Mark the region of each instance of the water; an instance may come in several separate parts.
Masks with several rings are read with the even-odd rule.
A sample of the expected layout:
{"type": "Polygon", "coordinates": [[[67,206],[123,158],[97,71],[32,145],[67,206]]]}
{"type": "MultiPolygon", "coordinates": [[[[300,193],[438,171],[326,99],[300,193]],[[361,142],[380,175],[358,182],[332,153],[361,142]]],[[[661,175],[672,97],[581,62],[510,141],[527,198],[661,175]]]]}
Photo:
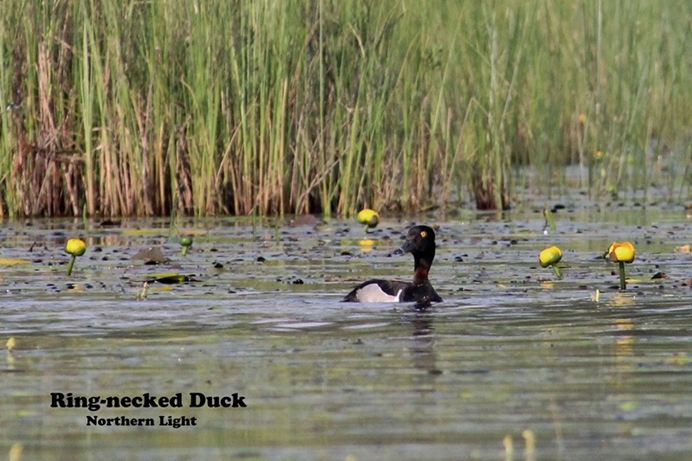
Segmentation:
{"type": "Polygon", "coordinates": [[[0,265],[3,292],[0,310],[0,343],[15,338],[14,351],[2,354],[0,441],[5,452],[24,460],[160,459],[343,460],[393,459],[562,460],[623,459],[689,460],[692,453],[692,305],[689,301],[690,254],[673,251],[691,240],[684,209],[626,209],[605,213],[578,210],[556,215],[559,233],[545,236],[538,212],[450,217],[439,224],[437,257],[430,278],[445,302],[424,311],[408,305],[358,305],[338,302],[355,283],[373,276],[410,278],[412,270],[410,256],[390,256],[410,222],[385,221],[376,232],[365,237],[361,227],[344,221],[294,227],[282,221],[214,220],[180,222],[178,230],[195,233],[195,244],[184,259],[166,221],[126,221],[110,228],[90,224],[86,233],[81,222],[43,220],[4,226],[2,258],[27,262],[0,265]],[[51,408],[51,393],[107,397],[182,396],[183,408],[51,408]],[[596,259],[613,239],[634,241],[638,258],[628,268],[628,291],[619,292],[616,266],[596,259]],[[538,250],[557,243],[565,253],[564,281],[537,265],[538,250]],[[83,236],[90,245],[69,279],[64,276],[66,257],[61,250],[66,237],[83,236]],[[190,393],[235,397],[247,407],[190,408],[190,393]],[[198,281],[171,285],[152,282],[145,300],[136,300],[144,282],[164,273],[188,274],[198,281]],[[154,420],[154,427],[86,425],[90,416],[104,421],[121,416],[154,420]],[[152,267],[130,257],[148,246],[160,247],[170,263],[152,267]],[[169,417],[195,419],[196,426],[175,428],[158,424],[169,417]],[[524,437],[535,440],[535,448],[528,447],[524,437]],[[650,280],[659,271],[668,278],[650,280]]]}

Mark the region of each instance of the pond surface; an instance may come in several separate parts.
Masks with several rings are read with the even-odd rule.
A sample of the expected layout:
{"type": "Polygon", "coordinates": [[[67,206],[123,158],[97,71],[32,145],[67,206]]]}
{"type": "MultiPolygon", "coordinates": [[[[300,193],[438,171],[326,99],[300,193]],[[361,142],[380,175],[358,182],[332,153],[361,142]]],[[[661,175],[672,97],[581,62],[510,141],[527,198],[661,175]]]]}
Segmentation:
{"type": "Polygon", "coordinates": [[[448,459],[495,460],[692,460],[692,255],[680,247],[692,242],[689,217],[683,207],[616,207],[601,210],[591,207],[556,212],[557,231],[545,236],[540,209],[502,214],[421,215],[409,220],[386,219],[369,235],[355,223],[236,219],[180,220],[173,228],[168,220],[124,221],[102,226],[95,222],[39,220],[3,223],[0,269],[0,346],[14,338],[13,351],[1,350],[0,444],[12,460],[190,460],[194,459],[395,460],[448,459]],[[430,279],[445,302],[422,310],[406,304],[353,305],[339,301],[357,282],[373,277],[411,278],[411,255],[392,256],[407,228],[413,223],[439,223],[437,255],[430,279]],[[90,397],[182,396],[182,408],[51,408],[51,393],[90,397]],[[617,266],[598,258],[613,240],[631,240],[638,256],[628,268],[628,290],[618,290],[617,266]],[[537,265],[538,251],[557,243],[564,252],[563,281],[537,265]],[[90,246],[69,278],[64,275],[68,258],[61,251],[67,237],[83,237],[90,246]],[[236,408],[191,407],[191,395],[227,397],[236,408]],[[123,417],[154,421],[153,427],[98,425],[123,417]],[[158,247],[168,263],[145,265],[139,251],[158,247]],[[195,241],[186,258],[181,257],[178,234],[192,234],[195,241]],[[155,282],[166,273],[190,276],[191,281],[172,285],[155,282]],[[169,416],[197,424],[173,429],[169,416]],[[151,282],[143,297],[143,283],[151,282]]]}

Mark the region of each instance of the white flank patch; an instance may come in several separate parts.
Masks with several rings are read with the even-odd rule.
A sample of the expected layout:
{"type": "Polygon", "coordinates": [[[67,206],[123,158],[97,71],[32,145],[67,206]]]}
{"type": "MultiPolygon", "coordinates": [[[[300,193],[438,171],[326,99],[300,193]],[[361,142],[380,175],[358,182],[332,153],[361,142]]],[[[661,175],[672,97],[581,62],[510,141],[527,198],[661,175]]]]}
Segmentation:
{"type": "Polygon", "coordinates": [[[395,295],[389,295],[382,290],[377,283],[371,283],[358,290],[355,297],[361,302],[399,302],[403,290],[401,290],[395,295]]]}

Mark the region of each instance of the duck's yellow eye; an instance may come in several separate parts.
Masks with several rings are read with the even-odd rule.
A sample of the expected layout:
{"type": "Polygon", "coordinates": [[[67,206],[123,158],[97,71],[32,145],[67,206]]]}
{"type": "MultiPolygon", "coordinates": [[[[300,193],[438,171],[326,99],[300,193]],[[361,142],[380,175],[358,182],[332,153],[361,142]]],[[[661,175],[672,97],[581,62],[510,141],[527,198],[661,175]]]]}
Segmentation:
{"type": "Polygon", "coordinates": [[[427,233],[426,231],[422,231],[420,234],[423,238],[427,237],[427,233]]]}

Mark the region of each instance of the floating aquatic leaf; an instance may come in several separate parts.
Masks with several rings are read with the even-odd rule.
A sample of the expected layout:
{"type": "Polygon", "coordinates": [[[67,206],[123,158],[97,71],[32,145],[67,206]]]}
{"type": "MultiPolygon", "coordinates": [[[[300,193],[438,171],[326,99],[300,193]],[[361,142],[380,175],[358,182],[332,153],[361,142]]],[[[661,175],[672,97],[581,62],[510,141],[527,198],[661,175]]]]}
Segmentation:
{"type": "Polygon", "coordinates": [[[154,229],[146,228],[144,229],[132,229],[124,230],[120,233],[125,236],[146,236],[159,235],[163,235],[164,231],[161,229],[154,229]]]}
{"type": "Polygon", "coordinates": [[[27,260],[20,259],[0,258],[0,265],[11,265],[29,263],[29,261],[27,260]]]}
{"type": "Polygon", "coordinates": [[[146,282],[151,283],[156,282],[164,284],[179,284],[187,282],[199,282],[191,275],[184,275],[172,273],[173,274],[152,274],[152,278],[147,280],[146,282]]]}

